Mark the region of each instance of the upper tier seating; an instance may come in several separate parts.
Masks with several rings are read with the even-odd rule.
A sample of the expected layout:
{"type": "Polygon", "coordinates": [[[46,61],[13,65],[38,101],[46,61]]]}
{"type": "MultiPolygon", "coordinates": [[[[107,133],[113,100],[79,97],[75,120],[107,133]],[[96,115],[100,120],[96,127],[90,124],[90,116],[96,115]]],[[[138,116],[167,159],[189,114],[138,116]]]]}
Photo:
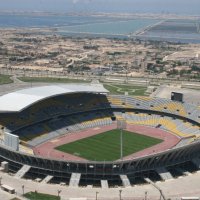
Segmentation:
{"type": "MultiPolygon", "coordinates": [[[[161,113],[166,113],[171,114],[196,121],[200,123],[200,108],[196,106],[185,103],[176,102],[168,99],[145,97],[141,97],[137,96],[135,97],[120,95],[107,95],[87,93],[73,93],[75,94],[62,95],[50,98],[37,103],[18,113],[2,113],[0,116],[0,125],[4,126],[13,132],[20,131],[20,135],[24,140],[28,140],[36,135],[43,135],[53,131],[58,127],[64,124],[67,126],[70,124],[78,124],[77,126],[81,128],[88,124],[86,123],[93,118],[87,116],[89,120],[81,121],[83,120],[72,117],[68,117],[73,114],[89,112],[93,111],[108,110],[112,108],[122,108],[138,109],[140,114],[136,115],[132,114],[131,116],[126,115],[128,120],[132,123],[141,124],[151,126],[156,126],[160,124],[162,128],[173,132],[181,137],[185,137],[188,134],[199,134],[199,126],[195,124],[195,126],[190,123],[184,122],[176,117],[159,117],[153,113],[150,117],[148,114],[141,113],[145,110],[154,112],[157,111],[161,113]],[[36,129],[34,124],[40,124],[36,129]],[[47,122],[54,121],[51,125],[47,122]],[[62,119],[58,118],[62,116],[62,119]],[[29,133],[27,138],[27,132],[29,133]]],[[[117,120],[123,119],[124,115],[120,114],[121,110],[116,116],[117,120]]],[[[98,126],[99,122],[97,118],[93,123],[98,126]]],[[[74,127],[69,126],[69,129],[74,129],[74,127]]]]}

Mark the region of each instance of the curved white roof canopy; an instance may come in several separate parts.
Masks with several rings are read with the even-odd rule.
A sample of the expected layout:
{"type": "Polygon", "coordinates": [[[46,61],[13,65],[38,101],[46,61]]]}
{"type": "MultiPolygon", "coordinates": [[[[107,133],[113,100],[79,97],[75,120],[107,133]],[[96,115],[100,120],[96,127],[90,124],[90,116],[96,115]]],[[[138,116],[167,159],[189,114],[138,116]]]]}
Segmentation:
{"type": "Polygon", "coordinates": [[[6,94],[7,95],[0,96],[0,112],[19,112],[32,105],[40,101],[51,97],[60,95],[64,94],[77,93],[81,92],[92,93],[108,93],[108,91],[100,84],[89,84],[85,85],[81,84],[63,84],[59,85],[55,85],[47,86],[35,87],[21,90],[6,94]]]}

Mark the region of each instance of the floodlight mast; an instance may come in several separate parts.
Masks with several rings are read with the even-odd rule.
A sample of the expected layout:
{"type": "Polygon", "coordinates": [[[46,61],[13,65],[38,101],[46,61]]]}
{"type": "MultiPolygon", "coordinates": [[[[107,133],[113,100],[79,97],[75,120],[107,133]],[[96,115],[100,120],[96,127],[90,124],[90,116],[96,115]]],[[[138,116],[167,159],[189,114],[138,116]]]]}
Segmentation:
{"type": "Polygon", "coordinates": [[[117,123],[118,130],[120,130],[120,136],[119,141],[120,139],[119,143],[120,141],[120,159],[123,160],[123,130],[125,126],[125,121],[121,120],[118,120],[117,123]]]}
{"type": "Polygon", "coordinates": [[[123,158],[123,135],[122,124],[122,120],[121,123],[121,138],[120,136],[121,142],[120,141],[121,144],[121,161],[123,158]]]}

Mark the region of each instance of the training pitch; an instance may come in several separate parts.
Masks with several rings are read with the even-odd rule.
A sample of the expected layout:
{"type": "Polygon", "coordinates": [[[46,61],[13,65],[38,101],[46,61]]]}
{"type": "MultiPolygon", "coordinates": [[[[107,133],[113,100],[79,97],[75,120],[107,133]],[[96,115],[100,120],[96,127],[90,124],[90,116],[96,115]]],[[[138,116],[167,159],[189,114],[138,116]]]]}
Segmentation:
{"type": "MultiPolygon", "coordinates": [[[[121,151],[121,132],[118,128],[114,130],[108,131],[100,134],[79,140],[76,141],[71,143],[66,144],[56,147],[57,150],[68,153],[93,161],[112,161],[120,159],[121,151]]],[[[123,130],[122,132],[123,156],[124,157],[130,155],[137,152],[153,146],[162,142],[162,140],[155,138],[135,133],[123,130]]]]}

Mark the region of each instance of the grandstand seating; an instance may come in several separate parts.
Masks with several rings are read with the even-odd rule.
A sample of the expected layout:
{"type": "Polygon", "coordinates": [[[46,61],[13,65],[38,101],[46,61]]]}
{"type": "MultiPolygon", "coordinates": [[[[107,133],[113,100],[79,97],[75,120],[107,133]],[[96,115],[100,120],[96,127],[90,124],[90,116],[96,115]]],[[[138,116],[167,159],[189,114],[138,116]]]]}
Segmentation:
{"type": "Polygon", "coordinates": [[[119,95],[107,95],[87,93],[76,93],[78,94],[62,95],[44,100],[27,108],[19,113],[2,113],[0,116],[0,124],[11,130],[15,134],[19,135],[21,140],[27,141],[31,140],[30,145],[38,144],[41,142],[67,133],[89,128],[107,125],[112,123],[112,117],[115,116],[117,120],[125,119],[127,123],[154,127],[158,127],[164,130],[171,132],[180,137],[186,137],[195,136],[190,139],[191,142],[200,137],[200,127],[189,122],[188,119],[200,122],[200,108],[190,104],[177,102],[166,99],[146,97],[141,97],[137,96],[135,97],[119,95]],[[168,116],[161,113],[167,113],[185,118],[185,120],[178,117],[168,116]],[[123,108],[137,109],[137,112],[133,110],[122,111],[123,108]],[[160,111],[156,115],[156,111],[160,111]],[[144,113],[145,110],[149,112],[144,113]]]}
{"type": "Polygon", "coordinates": [[[173,119],[172,117],[162,116],[155,114],[140,113],[128,112],[124,113],[120,112],[109,113],[111,112],[105,110],[101,112],[92,112],[85,114],[80,114],[71,116],[70,118],[67,116],[57,119],[52,119],[44,123],[36,124],[15,132],[15,134],[19,135],[21,139],[27,141],[30,146],[35,146],[43,142],[62,135],[72,132],[74,132],[90,128],[98,127],[112,124],[113,122],[111,118],[113,116],[115,116],[117,120],[126,120],[128,124],[148,126],[156,128],[159,124],[159,128],[172,133],[182,138],[191,137],[186,141],[191,142],[195,140],[195,138],[200,137],[200,130],[198,126],[193,126],[190,122],[185,122],[180,119],[173,119]]]}
{"type": "Polygon", "coordinates": [[[126,96],[114,95],[112,96],[108,96],[108,100],[110,101],[112,107],[119,107],[123,105],[127,108],[127,107],[141,109],[145,109],[154,111],[158,111],[177,115],[191,119],[200,122],[200,109],[194,105],[190,104],[172,101],[168,99],[155,98],[147,97],[134,97],[126,96]],[[128,104],[128,106],[125,105],[128,104]]]}
{"type": "Polygon", "coordinates": [[[159,128],[160,128],[173,133],[179,136],[180,137],[185,137],[193,135],[200,134],[200,130],[198,126],[193,126],[192,124],[179,119],[174,119],[170,117],[165,116],[163,117],[159,115],[154,114],[150,114],[140,113],[138,114],[131,112],[130,113],[126,113],[126,118],[128,123],[133,124],[150,126],[155,127],[159,126],[159,128]]]}
{"type": "Polygon", "coordinates": [[[34,121],[34,123],[57,116],[61,115],[65,115],[77,112],[106,108],[133,108],[147,110],[158,111],[178,115],[200,122],[200,110],[196,106],[185,103],[175,102],[170,101],[172,100],[165,99],[145,97],[135,97],[116,95],[110,96],[106,96],[98,94],[74,94],[72,95],[62,95],[58,97],[54,97],[43,101],[30,107],[19,113],[8,114],[1,114],[0,119],[0,124],[5,126],[12,131],[20,128],[24,126],[31,125],[34,121]]]}
{"type": "Polygon", "coordinates": [[[88,110],[101,109],[99,108],[109,107],[109,104],[106,97],[104,95],[96,94],[87,94],[83,93],[85,94],[79,94],[63,95],[49,99],[44,100],[39,103],[32,106],[26,109],[19,113],[5,113],[0,115],[0,124],[6,127],[12,131],[13,131],[20,128],[24,126],[30,125],[33,123],[39,122],[49,118],[61,115],[65,115],[70,114],[76,112],[83,112],[88,110]]]}
{"type": "Polygon", "coordinates": [[[58,119],[53,119],[48,121],[44,123],[36,124],[29,126],[21,130],[14,132],[15,134],[19,135],[21,140],[29,141],[28,144],[32,146],[38,145],[39,144],[50,139],[66,134],[72,132],[74,132],[82,130],[89,128],[98,127],[112,124],[111,115],[112,117],[111,113],[107,112],[102,113],[100,112],[94,112],[96,113],[91,113],[79,115],[74,115],[70,117],[70,118],[66,116],[58,119]]]}
{"type": "Polygon", "coordinates": [[[191,137],[186,137],[181,139],[181,140],[175,147],[175,148],[184,146],[188,144],[189,144],[194,141],[196,137],[194,136],[189,136],[191,137]]]}
{"type": "MultiPolygon", "coordinates": [[[[115,120],[125,120],[128,124],[145,126],[162,129],[171,133],[179,137],[181,141],[172,148],[180,148],[192,143],[190,151],[193,149],[194,141],[200,140],[200,126],[191,120],[200,122],[200,108],[190,104],[177,102],[166,99],[162,99],[147,97],[136,97],[117,95],[109,95],[80,93],[78,94],[63,95],[44,100],[27,108],[19,113],[1,113],[0,118],[0,128],[4,126],[9,129],[14,134],[18,135],[22,141],[20,142],[30,147],[34,147],[51,139],[67,134],[76,134],[81,130],[109,125],[116,123],[115,120]]],[[[150,154],[145,162],[141,162],[141,159],[137,164],[134,159],[132,163],[122,166],[122,170],[118,175],[118,165],[116,168],[112,165],[104,163],[101,169],[99,162],[93,169],[82,163],[79,165],[71,163],[52,165],[56,168],[50,171],[46,165],[53,163],[52,159],[49,163],[45,158],[45,164],[41,167],[41,160],[34,162],[34,166],[25,162],[30,160],[23,156],[23,159],[19,156],[20,161],[15,162],[6,155],[10,154],[3,154],[3,159],[7,158],[9,162],[9,170],[12,174],[17,171],[16,176],[31,179],[37,178],[44,179],[44,182],[57,183],[64,182],[72,186],[83,185],[87,185],[91,184],[95,186],[102,185],[104,187],[119,185],[127,186],[138,183],[143,184],[148,177],[155,181],[170,178],[171,171],[174,173],[170,165],[169,169],[159,168],[157,170],[161,177],[154,171],[152,167],[147,168],[146,162],[151,163],[154,168],[158,158],[162,156],[165,164],[166,160],[166,156],[161,154],[157,157],[150,158],[150,154]],[[131,173],[130,172],[136,169],[140,162],[145,164],[141,167],[142,174],[139,170],[131,173]],[[62,165],[66,171],[61,170],[62,165]],[[23,161],[28,165],[23,166],[23,161]],[[75,174],[70,170],[75,169],[75,174]],[[129,171],[126,173],[126,166],[129,171]],[[80,175],[76,170],[80,170],[80,175]],[[86,166],[86,172],[84,171],[86,166]],[[36,167],[38,164],[39,168],[36,167]],[[94,175],[92,172],[94,170],[94,175]]],[[[185,148],[180,156],[185,157],[185,148]]],[[[28,148],[24,148],[22,152],[27,153],[28,148]]],[[[168,157],[172,160],[171,151],[168,157]]],[[[178,167],[181,173],[186,172],[178,167]]],[[[188,161],[190,155],[184,160],[188,161]]],[[[160,168],[160,159],[158,164],[160,168]]],[[[177,154],[176,151],[173,155],[177,154]]]]}

